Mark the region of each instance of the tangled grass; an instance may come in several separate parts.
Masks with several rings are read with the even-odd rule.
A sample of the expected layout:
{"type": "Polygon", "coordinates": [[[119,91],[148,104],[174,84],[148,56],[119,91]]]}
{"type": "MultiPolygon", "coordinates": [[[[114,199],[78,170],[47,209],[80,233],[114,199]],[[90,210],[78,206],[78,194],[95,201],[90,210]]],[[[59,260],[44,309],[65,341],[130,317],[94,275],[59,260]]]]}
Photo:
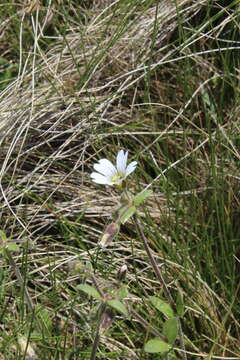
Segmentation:
{"type": "Polygon", "coordinates": [[[240,359],[239,288],[239,88],[239,3],[231,1],[183,0],[158,2],[150,0],[83,1],[81,6],[74,0],[62,1],[1,4],[0,12],[4,20],[0,26],[3,64],[0,99],[1,118],[0,122],[1,160],[0,186],[1,194],[1,229],[11,241],[21,244],[21,250],[13,254],[24,280],[23,288],[6,258],[1,258],[1,359],[89,359],[92,346],[97,304],[80,293],[77,286],[89,278],[76,270],[76,264],[90,264],[101,288],[108,289],[115,285],[118,268],[124,263],[129,267],[125,284],[129,291],[128,303],[151,326],[152,332],[137,318],[117,315],[108,331],[100,337],[98,359],[158,359],[159,355],[145,353],[142,348],[148,338],[161,332],[163,319],[146,299],[150,295],[163,296],[161,286],[155,278],[133,223],[126,222],[113,246],[101,252],[96,245],[119,200],[119,195],[114,189],[94,185],[89,176],[94,162],[103,157],[113,159],[118,149],[128,149],[133,160],[138,160],[138,170],[132,178],[131,190],[134,194],[145,188],[152,188],[153,194],[139,214],[146,235],[174,299],[181,294],[184,304],[182,320],[185,347],[181,348],[179,338],[166,359],[179,359],[184,353],[188,359],[240,359]],[[34,313],[27,308],[24,297],[26,287],[34,306],[34,313]]]}

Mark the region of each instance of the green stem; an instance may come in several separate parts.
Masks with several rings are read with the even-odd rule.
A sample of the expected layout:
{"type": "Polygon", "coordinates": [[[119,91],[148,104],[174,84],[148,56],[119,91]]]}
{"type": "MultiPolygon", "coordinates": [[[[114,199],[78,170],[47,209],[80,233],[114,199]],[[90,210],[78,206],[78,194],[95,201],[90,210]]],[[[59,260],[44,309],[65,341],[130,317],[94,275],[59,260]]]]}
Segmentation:
{"type": "Polygon", "coordinates": [[[158,330],[157,330],[153,327],[140,315],[135,311],[132,309],[131,308],[130,312],[133,317],[150,333],[151,333],[156,336],[161,338],[163,341],[167,341],[167,340],[164,336],[160,334],[158,330]]]}
{"type": "Polygon", "coordinates": [[[30,311],[33,312],[34,312],[34,305],[26,287],[25,284],[24,280],[21,274],[17,265],[14,260],[10,251],[6,248],[5,249],[5,253],[14,271],[19,282],[23,292],[24,292],[25,298],[30,311]]]}
{"type": "Polygon", "coordinates": [[[147,254],[153,269],[158,280],[162,286],[165,295],[174,311],[176,311],[176,307],[175,303],[167,286],[165,282],[161,272],[159,268],[148,244],[147,238],[146,238],[141,225],[138,219],[136,214],[135,213],[134,218],[135,224],[137,228],[139,234],[144,246],[144,248],[147,254]]]}
{"type": "Polygon", "coordinates": [[[104,313],[106,308],[106,304],[104,303],[103,303],[100,305],[99,312],[97,327],[95,333],[92,349],[91,356],[90,355],[90,360],[95,360],[97,352],[100,339],[100,329],[102,317],[104,313]]]}
{"type": "MultiPolygon", "coordinates": [[[[175,303],[169,290],[165,282],[161,272],[154,257],[148,244],[148,242],[141,225],[138,219],[136,213],[134,216],[134,221],[138,232],[141,239],[142,239],[143,245],[156,276],[162,287],[166,298],[167,298],[171,306],[175,313],[177,313],[177,311],[175,303]]],[[[184,339],[181,322],[179,317],[177,317],[178,322],[179,330],[180,345],[183,351],[182,356],[184,360],[187,360],[185,349],[184,339]]]]}
{"type": "MultiPolygon", "coordinates": [[[[14,271],[19,283],[20,283],[21,288],[24,293],[27,305],[28,305],[29,310],[33,315],[35,312],[35,307],[30,296],[24,280],[16,263],[10,251],[6,248],[4,249],[5,253],[14,271]]],[[[39,331],[43,330],[42,329],[41,323],[40,323],[38,318],[36,315],[36,325],[39,331]]]]}

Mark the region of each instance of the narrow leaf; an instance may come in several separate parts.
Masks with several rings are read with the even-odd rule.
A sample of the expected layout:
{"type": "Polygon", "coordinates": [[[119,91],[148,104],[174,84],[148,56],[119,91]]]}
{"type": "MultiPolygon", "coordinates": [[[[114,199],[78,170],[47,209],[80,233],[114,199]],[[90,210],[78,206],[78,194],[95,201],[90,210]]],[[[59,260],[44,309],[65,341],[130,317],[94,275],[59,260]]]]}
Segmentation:
{"type": "Polygon", "coordinates": [[[168,304],[160,299],[154,296],[149,296],[150,300],[154,307],[165,315],[171,318],[174,317],[174,313],[172,309],[169,304],[168,304]]]}
{"type": "Polygon", "coordinates": [[[136,207],[134,206],[130,206],[132,207],[126,207],[126,210],[122,213],[120,218],[120,222],[123,224],[136,212],[136,207]]]}
{"type": "Polygon", "coordinates": [[[90,296],[94,297],[94,298],[99,300],[102,299],[100,295],[97,290],[93,287],[87,284],[81,284],[77,286],[78,289],[82,291],[86,294],[90,296]]]}
{"type": "Polygon", "coordinates": [[[183,297],[181,293],[179,293],[177,297],[176,303],[176,307],[177,313],[179,316],[179,317],[183,317],[184,313],[184,306],[183,297]]]}
{"type": "Polygon", "coordinates": [[[165,342],[163,341],[159,338],[155,338],[150,340],[145,344],[144,349],[145,351],[149,353],[161,353],[166,352],[170,350],[171,350],[171,346],[165,342]]]}
{"type": "Polygon", "coordinates": [[[50,336],[52,329],[52,320],[50,314],[51,313],[47,310],[42,308],[38,312],[39,321],[40,319],[42,326],[42,330],[45,334],[45,336],[50,336]]]}
{"type": "Polygon", "coordinates": [[[150,190],[146,190],[138,194],[134,197],[134,204],[135,206],[139,206],[144,200],[151,196],[153,192],[150,190]]]}
{"type": "Polygon", "coordinates": [[[176,317],[174,317],[169,319],[164,323],[163,328],[163,334],[165,335],[168,340],[170,344],[174,344],[175,341],[178,334],[178,321],[176,317]]]}

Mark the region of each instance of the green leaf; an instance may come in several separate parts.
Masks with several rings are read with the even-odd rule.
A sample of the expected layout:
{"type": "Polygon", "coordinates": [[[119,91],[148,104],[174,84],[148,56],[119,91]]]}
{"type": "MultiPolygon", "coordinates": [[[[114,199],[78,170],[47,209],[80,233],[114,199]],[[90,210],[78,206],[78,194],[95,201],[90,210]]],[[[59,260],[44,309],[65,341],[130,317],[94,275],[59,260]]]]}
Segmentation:
{"type": "Polygon", "coordinates": [[[180,316],[178,317],[183,317],[184,313],[184,306],[183,297],[181,293],[179,293],[177,297],[176,304],[176,308],[177,314],[180,316]]]}
{"type": "Polygon", "coordinates": [[[168,304],[160,299],[154,296],[150,296],[149,298],[154,307],[165,315],[171,318],[174,317],[174,313],[172,309],[169,304],[168,304]]]}
{"type": "Polygon", "coordinates": [[[145,351],[149,353],[161,353],[166,352],[170,350],[171,350],[171,346],[165,342],[163,341],[159,338],[155,338],[150,340],[145,344],[144,349],[145,351]]]}
{"type": "Polygon", "coordinates": [[[20,250],[19,246],[15,243],[8,243],[6,246],[6,247],[10,252],[15,251],[19,251],[20,250]]]}
{"type": "Polygon", "coordinates": [[[134,197],[134,204],[135,206],[139,206],[142,202],[153,194],[152,190],[146,190],[138,194],[134,197]]]}
{"type": "Polygon", "coordinates": [[[80,284],[82,285],[78,285],[77,288],[85,293],[90,296],[94,297],[95,299],[102,300],[102,298],[98,292],[95,288],[87,284],[80,284]]]}
{"type": "Polygon", "coordinates": [[[2,231],[0,231],[0,245],[1,251],[0,249],[1,254],[3,252],[5,248],[7,243],[7,239],[6,234],[2,231]]]}
{"type": "Polygon", "coordinates": [[[7,241],[7,239],[6,234],[2,231],[0,231],[0,236],[1,242],[6,243],[7,241]]]}
{"type": "Polygon", "coordinates": [[[112,307],[119,312],[125,315],[126,317],[128,314],[128,313],[127,309],[124,304],[120,301],[116,299],[111,299],[113,300],[109,300],[108,299],[107,304],[112,307]]]}
{"type": "Polygon", "coordinates": [[[120,287],[117,293],[117,297],[121,299],[124,298],[126,298],[128,295],[127,287],[123,285],[123,286],[120,287]]]}
{"type": "Polygon", "coordinates": [[[15,251],[19,251],[20,249],[18,245],[14,242],[10,242],[7,237],[5,233],[2,231],[0,231],[0,244],[1,250],[0,248],[0,253],[4,251],[4,249],[6,249],[10,252],[15,251]]]}
{"type": "Polygon", "coordinates": [[[50,314],[51,313],[44,309],[41,309],[38,313],[39,320],[41,321],[42,325],[42,331],[44,331],[46,337],[47,336],[51,336],[52,324],[52,322],[50,314]]]}
{"type": "Polygon", "coordinates": [[[178,321],[176,317],[174,317],[169,319],[164,323],[163,328],[163,333],[166,337],[168,339],[169,343],[174,344],[175,341],[178,334],[178,321]]]}
{"type": "Polygon", "coordinates": [[[122,213],[120,219],[120,221],[123,225],[133,214],[134,216],[134,214],[136,211],[137,210],[135,206],[130,206],[132,207],[126,207],[126,208],[122,213]]]}

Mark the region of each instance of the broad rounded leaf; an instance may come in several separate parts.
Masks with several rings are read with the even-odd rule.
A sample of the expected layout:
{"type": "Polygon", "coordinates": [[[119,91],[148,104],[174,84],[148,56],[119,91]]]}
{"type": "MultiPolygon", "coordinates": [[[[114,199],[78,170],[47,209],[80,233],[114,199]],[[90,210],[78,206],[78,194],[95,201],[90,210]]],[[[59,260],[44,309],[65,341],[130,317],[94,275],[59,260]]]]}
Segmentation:
{"type": "Polygon", "coordinates": [[[145,351],[149,353],[163,353],[168,351],[171,350],[171,345],[170,345],[163,341],[159,338],[155,338],[150,340],[145,344],[144,349],[145,351]]]}
{"type": "Polygon", "coordinates": [[[170,344],[173,344],[175,341],[178,334],[178,321],[176,317],[174,317],[169,319],[164,323],[163,328],[163,333],[166,337],[170,344]]]}
{"type": "Polygon", "coordinates": [[[120,287],[117,293],[117,297],[120,299],[126,298],[128,295],[127,287],[123,285],[123,286],[120,287]]]}
{"type": "Polygon", "coordinates": [[[7,239],[6,234],[2,231],[0,231],[0,236],[1,242],[6,243],[7,241],[7,239]]]}
{"type": "Polygon", "coordinates": [[[174,317],[174,313],[172,309],[169,304],[154,296],[149,296],[150,300],[154,307],[164,314],[165,315],[171,318],[174,317]]]}
{"type": "Polygon", "coordinates": [[[15,252],[20,250],[19,246],[15,243],[8,243],[6,246],[6,248],[9,249],[7,250],[11,252],[14,251],[15,252]]]}

